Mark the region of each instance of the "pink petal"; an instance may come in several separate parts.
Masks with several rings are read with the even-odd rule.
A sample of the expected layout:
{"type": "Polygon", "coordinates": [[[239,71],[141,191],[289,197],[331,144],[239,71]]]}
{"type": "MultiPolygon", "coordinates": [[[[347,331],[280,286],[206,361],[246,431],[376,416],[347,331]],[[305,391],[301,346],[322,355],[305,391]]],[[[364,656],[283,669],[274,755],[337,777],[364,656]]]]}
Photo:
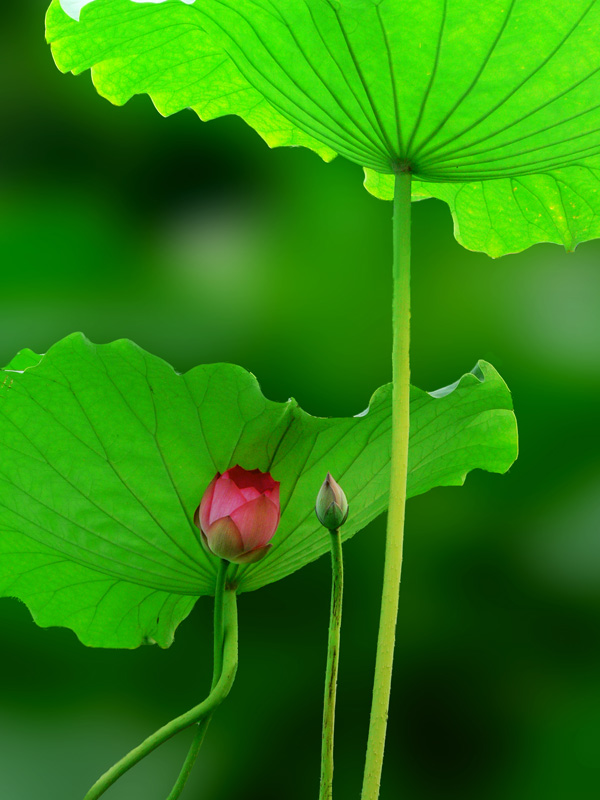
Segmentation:
{"type": "Polygon", "coordinates": [[[213,523],[218,519],[228,516],[237,508],[246,503],[246,500],[240,491],[234,483],[223,475],[217,481],[214,489],[210,511],[209,520],[209,524],[213,523]]]}
{"type": "Polygon", "coordinates": [[[240,532],[244,545],[244,551],[252,550],[264,546],[269,543],[276,531],[280,517],[279,508],[268,498],[263,495],[238,508],[230,515],[240,532]]]}
{"type": "Polygon", "coordinates": [[[262,494],[258,490],[253,487],[249,487],[247,488],[241,488],[240,490],[246,501],[250,501],[260,496],[262,494]]]}
{"type": "Polygon", "coordinates": [[[241,489],[252,487],[263,493],[276,487],[277,483],[269,473],[264,473],[257,469],[251,470],[246,470],[239,466],[235,466],[224,473],[241,489]]]}
{"type": "Polygon", "coordinates": [[[206,532],[206,538],[208,546],[213,554],[223,559],[232,560],[243,553],[245,548],[239,531],[233,520],[229,517],[222,517],[212,524],[206,532]]]}
{"type": "Polygon", "coordinates": [[[265,557],[271,548],[270,544],[263,547],[256,548],[235,558],[234,561],[239,564],[248,564],[255,563],[265,557]]]}
{"type": "Polygon", "coordinates": [[[205,530],[210,526],[210,513],[215,487],[221,475],[217,473],[203,494],[198,513],[198,520],[195,520],[198,527],[205,530]]]}
{"type": "Polygon", "coordinates": [[[272,490],[268,490],[263,494],[268,498],[278,507],[280,506],[280,485],[278,481],[272,490]]]}

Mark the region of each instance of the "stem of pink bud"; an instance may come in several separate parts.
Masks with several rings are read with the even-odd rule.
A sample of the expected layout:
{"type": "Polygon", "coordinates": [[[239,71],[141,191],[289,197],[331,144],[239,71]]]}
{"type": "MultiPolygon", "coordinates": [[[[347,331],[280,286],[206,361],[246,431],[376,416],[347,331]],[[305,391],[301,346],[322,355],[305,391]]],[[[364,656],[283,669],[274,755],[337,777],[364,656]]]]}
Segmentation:
{"type": "Polygon", "coordinates": [[[207,698],[197,706],[166,724],[129,753],[106,772],[86,794],[83,800],[97,800],[125,773],[162,744],[181,731],[210,717],[214,711],[227,697],[233,684],[237,670],[238,660],[238,630],[236,589],[225,585],[222,594],[222,626],[223,631],[222,664],[220,675],[213,689],[207,698]]]}
{"type": "Polygon", "coordinates": [[[377,800],[379,796],[390,697],[402,560],[408,466],[410,381],[410,271],[411,249],[411,173],[401,172],[396,175],[393,220],[394,255],[393,260],[394,284],[393,307],[393,386],[391,475],[383,588],[372,705],[362,796],[362,800],[377,800]]]}
{"type": "MultiPolygon", "coordinates": [[[[219,568],[215,590],[214,613],[214,639],[213,672],[211,691],[213,692],[221,675],[223,665],[223,599],[228,571],[231,564],[222,558],[219,563],[219,568]]],[[[212,718],[212,712],[199,722],[195,735],[177,780],[166,800],[178,800],[187,782],[198,756],[212,718]]]]}

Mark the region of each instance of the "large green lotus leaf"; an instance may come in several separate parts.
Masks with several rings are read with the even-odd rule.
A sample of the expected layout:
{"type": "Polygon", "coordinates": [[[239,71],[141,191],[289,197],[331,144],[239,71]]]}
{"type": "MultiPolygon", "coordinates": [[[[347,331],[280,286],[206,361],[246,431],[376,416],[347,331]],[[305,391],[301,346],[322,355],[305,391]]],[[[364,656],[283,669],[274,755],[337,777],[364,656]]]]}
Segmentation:
{"type": "Polygon", "coordinates": [[[0,373],[8,371],[11,372],[21,372],[30,367],[35,366],[40,362],[42,356],[35,353],[31,350],[26,348],[17,353],[7,366],[0,370],[0,373]]]}
{"type": "MultiPolygon", "coordinates": [[[[342,535],[347,539],[386,509],[389,479],[391,386],[377,390],[366,413],[347,419],[319,419],[304,413],[293,400],[281,404],[264,398],[254,376],[234,365],[200,366],[183,375],[127,340],[96,347],[78,333],[56,344],[36,366],[5,372],[0,393],[0,595],[22,598],[40,626],[60,625],[72,628],[86,645],[130,648],[151,640],[168,647],[178,624],[189,612],[198,596],[214,593],[216,562],[202,549],[192,517],[211,478],[235,464],[271,472],[281,483],[282,517],[270,554],[262,562],[240,569],[240,591],[253,590],[286,576],[329,550],[329,539],[314,515],[315,497],[328,469],[342,482],[353,510],[342,535]]],[[[508,389],[491,364],[483,363],[451,387],[433,394],[412,389],[409,492],[412,497],[436,486],[459,485],[472,468],[504,473],[517,456],[516,425],[508,389]]]]}
{"type": "MultiPolygon", "coordinates": [[[[543,174],[468,183],[433,183],[417,182],[413,183],[413,201],[433,197],[443,200],[449,205],[453,217],[455,237],[462,245],[471,250],[484,252],[493,257],[521,251],[541,241],[563,244],[568,251],[574,251],[578,243],[600,237],[600,159],[594,159],[586,166],[573,166],[543,174]]],[[[366,170],[365,187],[376,196],[391,201],[394,191],[394,177],[366,170]]]]}
{"type": "MultiPolygon", "coordinates": [[[[138,93],[148,93],[163,115],[192,106],[204,120],[225,114],[239,114],[273,146],[295,144],[311,147],[327,159],[338,153],[382,177],[368,180],[373,193],[388,197],[388,175],[408,167],[416,177],[415,198],[430,195],[448,201],[454,215],[459,242],[494,255],[517,251],[540,241],[563,242],[568,249],[600,234],[597,170],[600,166],[600,4],[594,0],[210,0],[150,2],[126,0],[94,0],[85,5],[78,23],[54,0],[47,16],[47,32],[58,68],[79,73],[91,67],[98,92],[119,105],[138,93]]],[[[82,1],[62,0],[70,11],[82,1]]]]}

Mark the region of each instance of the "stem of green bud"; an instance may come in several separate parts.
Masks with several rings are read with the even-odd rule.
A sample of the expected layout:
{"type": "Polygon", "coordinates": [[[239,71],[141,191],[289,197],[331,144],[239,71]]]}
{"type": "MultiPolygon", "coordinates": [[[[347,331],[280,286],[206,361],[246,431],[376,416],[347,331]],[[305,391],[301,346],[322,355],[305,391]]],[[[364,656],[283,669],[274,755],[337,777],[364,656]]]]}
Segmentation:
{"type": "Polygon", "coordinates": [[[336,701],[340,643],[343,591],[343,563],[341,538],[339,529],[330,531],[332,564],[332,583],[328,645],[325,690],[322,735],[321,775],[319,800],[332,800],[333,788],[335,707],[336,701]]]}

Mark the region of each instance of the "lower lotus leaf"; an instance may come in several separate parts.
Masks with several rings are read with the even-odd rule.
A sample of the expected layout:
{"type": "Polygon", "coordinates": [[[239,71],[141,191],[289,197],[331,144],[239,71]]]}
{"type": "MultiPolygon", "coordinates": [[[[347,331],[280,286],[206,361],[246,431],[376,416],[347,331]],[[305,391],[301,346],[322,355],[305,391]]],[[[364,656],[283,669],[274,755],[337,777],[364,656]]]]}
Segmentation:
{"type": "MultiPolygon", "coordinates": [[[[235,465],[271,473],[281,484],[282,519],[267,558],[239,569],[240,591],[254,590],[286,576],[328,551],[328,533],[317,522],[313,503],[328,470],[342,483],[352,510],[342,533],[347,539],[387,509],[392,392],[390,384],[376,391],[365,414],[343,419],[318,419],[302,411],[293,400],[281,404],[265,399],[254,376],[230,364],[203,365],[181,376],[162,360],[126,340],[96,346],[77,333],[57,343],[43,358],[24,350],[4,369],[0,394],[0,595],[22,598],[40,626],[69,626],[87,646],[134,648],[147,641],[169,647],[177,626],[189,613],[197,597],[214,593],[217,561],[204,551],[192,518],[203,493],[215,474],[235,465]]],[[[509,390],[492,366],[483,361],[453,386],[432,394],[412,388],[409,497],[439,486],[461,484],[471,469],[506,472],[517,456],[516,426],[509,390]]]]}

